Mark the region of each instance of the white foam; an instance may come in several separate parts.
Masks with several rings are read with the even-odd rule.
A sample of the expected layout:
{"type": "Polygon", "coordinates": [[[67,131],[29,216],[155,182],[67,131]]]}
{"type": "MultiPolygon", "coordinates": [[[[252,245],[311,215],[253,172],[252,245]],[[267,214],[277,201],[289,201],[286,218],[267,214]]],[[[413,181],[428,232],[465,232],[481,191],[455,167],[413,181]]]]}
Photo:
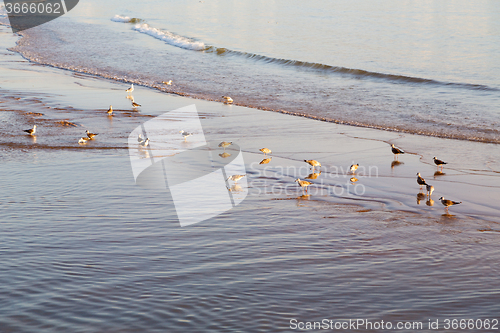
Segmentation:
{"type": "Polygon", "coordinates": [[[147,24],[136,24],[133,29],[139,32],[147,34],[153,37],[163,41],[171,45],[186,49],[195,50],[200,51],[206,48],[204,43],[195,41],[188,38],[177,35],[168,31],[163,31],[159,29],[151,27],[147,24]]]}
{"type": "Polygon", "coordinates": [[[115,15],[116,16],[111,19],[111,20],[115,22],[129,23],[131,20],[131,18],[127,16],[115,15]]]}

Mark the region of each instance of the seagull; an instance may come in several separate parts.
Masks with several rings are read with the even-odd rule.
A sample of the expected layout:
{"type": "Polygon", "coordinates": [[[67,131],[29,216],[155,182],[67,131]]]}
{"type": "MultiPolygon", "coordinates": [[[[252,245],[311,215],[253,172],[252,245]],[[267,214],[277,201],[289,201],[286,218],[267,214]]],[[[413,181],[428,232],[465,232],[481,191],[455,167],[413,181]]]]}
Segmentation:
{"type": "Polygon", "coordinates": [[[233,103],[233,99],[231,97],[227,96],[222,96],[222,99],[224,99],[224,104],[231,104],[233,103]]]}
{"type": "Polygon", "coordinates": [[[128,93],[130,93],[134,91],[134,86],[135,85],[131,84],[130,88],[129,88],[125,91],[128,93]]]}
{"type": "Polygon", "coordinates": [[[258,150],[262,152],[265,154],[266,157],[267,155],[268,154],[272,153],[272,151],[268,148],[262,148],[258,150]]]}
{"type": "Polygon", "coordinates": [[[442,204],[446,207],[445,209],[448,213],[448,207],[451,206],[459,204],[463,203],[462,202],[458,202],[450,200],[444,199],[444,197],[442,197],[438,200],[440,200],[442,204]]]}
{"type": "Polygon", "coordinates": [[[89,132],[90,131],[86,130],[86,133],[89,139],[93,140],[95,136],[99,135],[98,134],[89,132]]]}
{"type": "Polygon", "coordinates": [[[190,133],[183,130],[180,131],[180,132],[183,136],[184,137],[184,141],[186,141],[187,137],[194,135],[192,134],[194,133],[190,133]]]}
{"type": "Polygon", "coordinates": [[[421,177],[420,173],[415,174],[417,175],[417,182],[420,186],[420,189],[422,189],[422,186],[427,185],[427,184],[424,178],[421,177]]]}
{"type": "Polygon", "coordinates": [[[242,174],[244,175],[233,175],[227,178],[226,180],[231,180],[235,182],[235,183],[239,180],[246,176],[246,174],[242,174]]]}
{"type": "Polygon", "coordinates": [[[111,116],[113,113],[113,109],[111,104],[108,110],[107,109],[107,114],[111,116]]]}
{"type": "Polygon", "coordinates": [[[170,81],[162,81],[162,83],[164,83],[166,85],[172,85],[172,80],[168,80],[170,81]]]}
{"type": "Polygon", "coordinates": [[[350,166],[350,171],[353,175],[354,173],[357,169],[358,169],[359,165],[360,164],[354,164],[350,166]]]}
{"type": "Polygon", "coordinates": [[[142,106],[141,105],[135,102],[133,98],[131,102],[131,103],[134,109],[135,108],[142,106]]]}
{"type": "Polygon", "coordinates": [[[305,160],[303,161],[311,165],[313,168],[313,170],[316,166],[321,167],[321,163],[315,160],[305,160]]]}
{"type": "Polygon", "coordinates": [[[266,158],[262,160],[259,164],[267,164],[271,162],[272,158],[273,157],[268,157],[270,158],[266,158]]]}
{"type": "Polygon", "coordinates": [[[81,137],[78,142],[80,144],[86,144],[88,140],[91,140],[87,137],[81,137]]]}
{"type": "Polygon", "coordinates": [[[233,142],[228,142],[222,141],[224,142],[219,143],[218,147],[223,147],[225,151],[226,147],[227,147],[231,145],[232,143],[233,142]]]}
{"type": "Polygon", "coordinates": [[[430,197],[432,194],[434,190],[434,187],[432,185],[426,184],[427,194],[430,197]]]}
{"type": "Polygon", "coordinates": [[[303,180],[300,180],[299,178],[295,180],[295,182],[299,182],[298,183],[301,187],[306,189],[306,194],[307,192],[307,187],[312,184],[311,182],[303,180]]]}
{"type": "Polygon", "coordinates": [[[441,170],[442,170],[444,165],[447,164],[448,164],[448,163],[438,159],[435,157],[433,157],[433,160],[434,162],[438,167],[441,166],[441,170]]]}
{"type": "Polygon", "coordinates": [[[36,127],[38,126],[34,125],[32,129],[24,130],[24,132],[28,133],[30,135],[34,135],[36,132],[36,127]]]}
{"type": "Polygon", "coordinates": [[[392,144],[391,143],[392,152],[397,158],[399,154],[404,154],[406,153],[402,150],[394,146],[396,145],[392,144]]]}
{"type": "Polygon", "coordinates": [[[149,143],[149,138],[146,138],[146,139],[138,143],[143,147],[147,147],[149,143]]]}

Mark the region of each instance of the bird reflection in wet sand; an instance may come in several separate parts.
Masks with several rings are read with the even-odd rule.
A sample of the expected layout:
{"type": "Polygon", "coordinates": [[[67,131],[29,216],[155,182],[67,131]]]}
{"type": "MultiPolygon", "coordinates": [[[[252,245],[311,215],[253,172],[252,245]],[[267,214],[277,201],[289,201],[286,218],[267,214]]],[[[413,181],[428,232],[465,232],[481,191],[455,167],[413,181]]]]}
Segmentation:
{"type": "Polygon", "coordinates": [[[434,206],[434,200],[429,197],[427,201],[426,200],[426,205],[429,206],[434,206]]]}
{"type": "Polygon", "coordinates": [[[420,193],[417,194],[417,204],[420,205],[420,202],[426,198],[426,195],[425,194],[420,192],[420,193]]]}
{"type": "Polygon", "coordinates": [[[321,175],[321,171],[318,173],[311,173],[306,177],[304,178],[307,179],[316,179],[321,175]]]}
{"type": "Polygon", "coordinates": [[[267,164],[271,162],[272,158],[266,158],[262,160],[259,164],[267,164]]]}
{"type": "Polygon", "coordinates": [[[134,96],[130,95],[128,95],[127,94],[126,99],[133,100],[134,100],[134,96]]]}
{"type": "Polygon", "coordinates": [[[446,174],[441,171],[437,171],[434,173],[434,177],[443,176],[446,174]]]}
{"type": "Polygon", "coordinates": [[[359,179],[355,177],[351,177],[350,180],[351,183],[354,183],[358,181],[359,179]]]}
{"type": "Polygon", "coordinates": [[[226,152],[224,152],[218,155],[222,158],[226,158],[231,156],[231,154],[226,152]]]}
{"type": "Polygon", "coordinates": [[[401,162],[397,160],[395,160],[391,162],[391,168],[395,168],[393,167],[398,166],[404,164],[404,162],[401,162]]]}
{"type": "Polygon", "coordinates": [[[235,184],[233,185],[229,188],[228,189],[229,191],[234,192],[239,192],[243,191],[243,189],[239,184],[235,184]]]}
{"type": "Polygon", "coordinates": [[[297,201],[298,199],[300,203],[300,200],[310,200],[310,195],[308,194],[304,194],[302,195],[298,197],[297,196],[297,201]]]}

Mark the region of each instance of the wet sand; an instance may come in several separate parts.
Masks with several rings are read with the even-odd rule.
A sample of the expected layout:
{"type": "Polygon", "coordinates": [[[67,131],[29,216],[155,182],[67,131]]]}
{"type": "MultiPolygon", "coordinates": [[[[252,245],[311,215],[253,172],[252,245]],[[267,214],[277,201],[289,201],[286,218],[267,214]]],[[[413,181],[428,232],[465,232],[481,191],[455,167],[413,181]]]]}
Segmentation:
{"type": "MultiPolygon", "coordinates": [[[[0,105],[2,170],[1,223],[5,259],[0,273],[1,291],[11,306],[2,309],[1,324],[11,330],[129,331],[151,329],[222,331],[288,331],[290,317],[310,320],[354,318],[358,317],[396,321],[465,316],[484,318],[498,315],[497,261],[500,230],[498,146],[479,143],[432,138],[346,126],[275,113],[184,98],[136,86],[133,97],[143,107],[133,112],[125,91],[128,85],[31,64],[7,50],[0,58],[2,77],[0,105]],[[242,204],[217,217],[184,229],[179,226],[169,191],[146,190],[134,184],[128,153],[127,137],[136,126],[162,113],[195,103],[208,141],[235,141],[243,149],[250,193],[242,204]],[[294,180],[311,174],[304,159],[316,159],[322,163],[321,174],[311,181],[308,197],[294,180]],[[436,189],[432,197],[434,204],[421,195],[415,178],[418,171],[436,189]],[[464,202],[445,214],[439,196],[464,202]],[[99,134],[96,140],[82,146],[76,142],[88,129],[99,134]],[[407,151],[395,165],[389,142],[407,151]],[[432,156],[448,161],[443,174],[436,174],[432,156]],[[269,164],[257,164],[265,157],[257,149],[270,147],[272,159],[269,164]],[[354,184],[346,172],[351,163],[360,163],[354,184]],[[38,124],[36,139],[21,132],[38,124]],[[112,118],[105,113],[111,103],[116,111],[112,118]]],[[[11,43],[15,38],[1,38],[2,43],[11,43]]]]}

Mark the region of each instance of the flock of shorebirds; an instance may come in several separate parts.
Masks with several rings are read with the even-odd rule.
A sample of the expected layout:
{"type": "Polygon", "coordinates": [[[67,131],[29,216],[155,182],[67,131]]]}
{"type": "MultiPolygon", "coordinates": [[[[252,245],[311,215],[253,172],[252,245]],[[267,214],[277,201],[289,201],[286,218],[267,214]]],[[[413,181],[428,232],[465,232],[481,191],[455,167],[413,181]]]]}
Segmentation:
{"type": "MultiPolygon", "coordinates": [[[[434,187],[426,182],[419,172],[416,174],[417,178],[416,180],[420,188],[421,191],[424,185],[426,187],[427,195],[429,199],[434,191],[434,187]]],[[[448,213],[448,208],[451,206],[460,204],[463,202],[454,201],[443,198],[445,197],[440,197],[440,201],[445,207],[446,212],[448,213]]],[[[438,168],[438,170],[440,166],[442,172],[444,165],[448,164],[448,163],[433,156],[433,162],[438,168]]],[[[399,148],[398,149],[393,143],[390,148],[397,159],[400,154],[404,154],[405,152],[399,148]]],[[[421,195],[424,196],[424,194],[421,195]]]]}
{"type": "MultiPolygon", "coordinates": [[[[425,185],[427,192],[429,199],[434,191],[434,186],[427,183],[420,173],[417,173],[417,183],[420,187],[420,191],[425,185]]],[[[86,136],[82,137],[78,140],[78,144],[85,144],[87,141],[92,140],[99,134],[95,133],[92,133],[86,130],[86,136]]],[[[267,156],[273,152],[268,148],[261,148],[259,151],[263,152],[265,157],[259,164],[266,164],[270,162],[272,158],[267,156]]],[[[440,197],[440,201],[445,207],[447,213],[450,206],[461,204],[462,202],[453,201],[440,197]]],[[[298,178],[295,181],[303,190],[304,188],[307,194],[308,187],[314,183],[298,178]]],[[[132,106],[134,109],[141,106],[141,105],[135,102],[133,96],[129,95],[134,91],[134,86],[133,84],[125,91],[130,94],[126,97],[131,99],[132,106]]],[[[391,143],[391,150],[395,157],[395,162],[399,159],[399,155],[406,153],[402,150],[391,143]]],[[[226,154],[225,149],[233,143],[224,141],[219,143],[218,147],[223,148],[225,152],[219,155],[222,157],[227,157],[231,155],[227,153],[226,154]]],[[[146,148],[149,144],[149,138],[143,138],[140,133],[137,139],[139,145],[146,148]]],[[[321,163],[316,160],[303,160],[312,167],[313,173],[316,167],[321,168],[321,163]]],[[[438,169],[441,167],[441,172],[447,163],[434,157],[433,160],[438,169]]],[[[247,175],[231,175],[226,180],[230,180],[236,182],[247,175]]],[[[183,130],[179,131],[186,142],[188,137],[194,135],[192,133],[183,130]]],[[[233,104],[233,99],[228,96],[222,96],[223,102],[225,104],[233,104]]],[[[34,137],[37,127],[35,124],[32,129],[25,130],[23,131],[34,137]]],[[[350,173],[354,175],[360,164],[352,164],[350,167],[350,173]]],[[[111,105],[106,113],[111,117],[113,114],[113,109],[111,105]]],[[[319,173],[315,173],[306,178],[311,179],[315,179],[321,172],[319,173]]],[[[166,85],[172,85],[172,80],[167,81],[162,81],[166,85]]],[[[351,178],[351,182],[357,181],[356,177],[351,178]]],[[[425,197],[423,193],[420,194],[425,197]]]]}
{"type": "MultiPolygon", "coordinates": [[[[143,105],[137,103],[134,98],[131,94],[134,90],[134,84],[131,84],[129,88],[124,91],[128,93],[127,97],[131,102],[132,108],[135,110],[143,105]]],[[[93,140],[99,134],[95,133],[90,133],[87,129],[86,133],[87,135],[80,138],[78,141],[79,144],[86,144],[89,140],[93,140]]],[[[139,135],[138,142],[143,148],[149,145],[149,138],[143,138],[139,135]]],[[[33,128],[23,131],[30,135],[35,137],[37,126],[38,125],[34,125],[33,128]]],[[[224,104],[233,104],[233,99],[228,96],[222,96],[222,100],[224,104]]],[[[107,116],[112,117],[114,111],[112,105],[110,105],[107,111],[107,116]]],[[[181,131],[185,141],[189,136],[193,135],[193,133],[189,133],[184,131],[181,131]]],[[[168,81],[162,81],[163,84],[171,86],[174,81],[170,80],[168,81]]]]}

